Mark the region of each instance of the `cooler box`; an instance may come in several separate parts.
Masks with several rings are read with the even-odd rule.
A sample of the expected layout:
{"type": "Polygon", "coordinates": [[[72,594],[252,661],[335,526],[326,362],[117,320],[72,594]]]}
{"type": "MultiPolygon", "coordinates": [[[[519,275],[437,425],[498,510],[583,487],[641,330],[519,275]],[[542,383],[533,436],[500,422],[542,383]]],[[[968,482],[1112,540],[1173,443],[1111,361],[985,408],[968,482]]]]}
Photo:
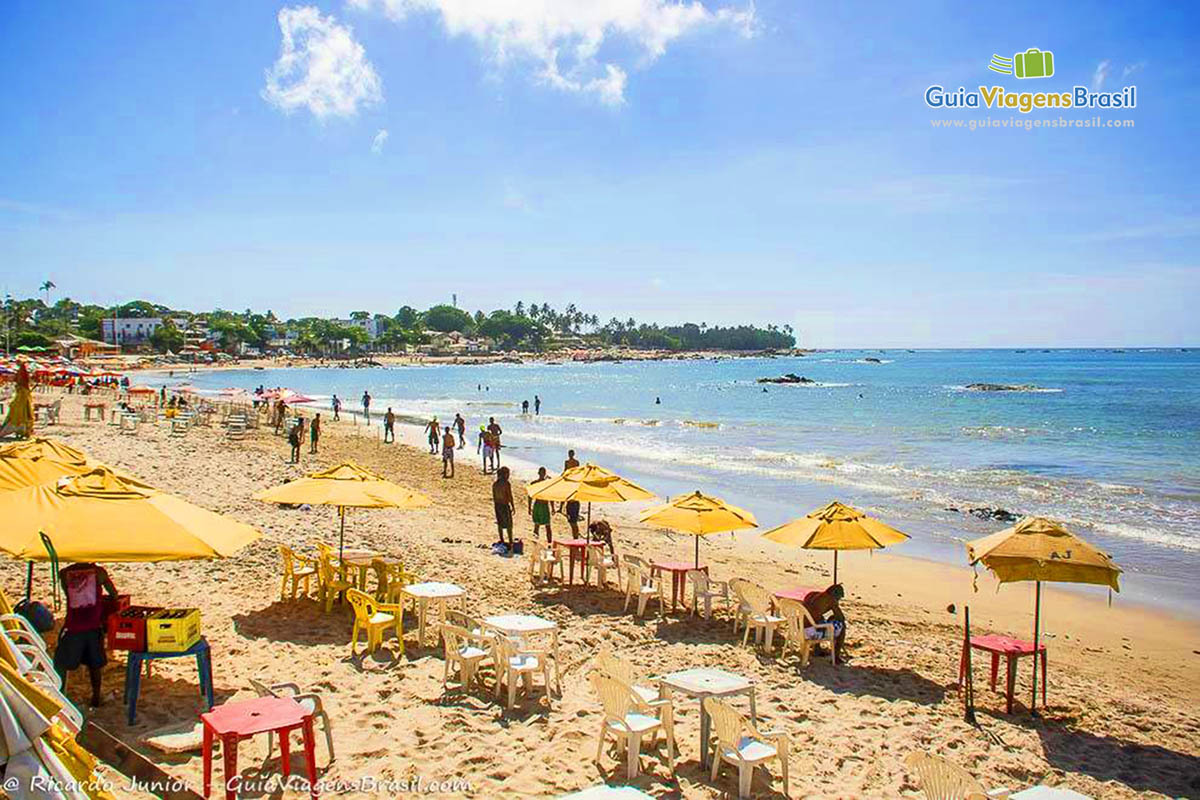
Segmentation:
{"type": "Polygon", "coordinates": [[[146,651],[147,642],[147,618],[160,611],[161,607],[129,606],[108,617],[107,628],[107,643],[110,650],[146,651]]]}
{"type": "Polygon", "coordinates": [[[181,652],[187,650],[201,638],[200,609],[160,609],[146,621],[146,640],[147,650],[153,652],[181,652]]]}

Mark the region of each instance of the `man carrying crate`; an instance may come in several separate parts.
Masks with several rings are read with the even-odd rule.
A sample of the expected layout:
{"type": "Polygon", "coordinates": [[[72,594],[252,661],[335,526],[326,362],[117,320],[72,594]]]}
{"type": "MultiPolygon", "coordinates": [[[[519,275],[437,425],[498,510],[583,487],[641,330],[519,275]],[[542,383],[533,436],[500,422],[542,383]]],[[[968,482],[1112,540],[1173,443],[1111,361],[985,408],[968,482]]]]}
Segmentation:
{"type": "Polygon", "coordinates": [[[60,570],[59,575],[66,596],[67,610],[64,624],[57,640],[54,657],[54,667],[66,682],[67,673],[84,664],[88,669],[92,691],[91,704],[94,708],[101,704],[101,684],[102,670],[107,661],[104,635],[105,611],[102,590],[107,592],[115,601],[118,593],[105,569],[93,563],[76,563],[60,570]]]}

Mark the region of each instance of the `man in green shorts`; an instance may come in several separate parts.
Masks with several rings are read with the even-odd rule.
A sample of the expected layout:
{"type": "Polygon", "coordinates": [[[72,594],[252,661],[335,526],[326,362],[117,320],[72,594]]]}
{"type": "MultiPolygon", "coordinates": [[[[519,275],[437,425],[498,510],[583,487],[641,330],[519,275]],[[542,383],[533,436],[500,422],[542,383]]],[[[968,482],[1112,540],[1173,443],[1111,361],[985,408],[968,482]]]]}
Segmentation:
{"type": "MultiPolygon", "coordinates": [[[[549,502],[542,500],[535,500],[530,496],[528,499],[529,509],[533,522],[533,537],[537,540],[539,533],[539,528],[544,526],[546,530],[547,544],[552,543],[551,517],[549,502]]],[[[543,467],[539,467],[537,479],[529,485],[529,489],[535,490],[538,484],[548,480],[547,470],[543,467]]]]}

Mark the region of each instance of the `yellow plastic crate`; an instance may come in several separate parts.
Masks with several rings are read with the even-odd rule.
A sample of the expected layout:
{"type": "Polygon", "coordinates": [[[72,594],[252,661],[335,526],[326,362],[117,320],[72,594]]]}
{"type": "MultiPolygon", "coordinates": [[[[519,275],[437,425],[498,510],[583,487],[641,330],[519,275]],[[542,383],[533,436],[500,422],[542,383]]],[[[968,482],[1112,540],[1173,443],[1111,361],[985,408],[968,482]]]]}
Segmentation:
{"type": "Polygon", "coordinates": [[[201,638],[201,622],[199,609],[162,609],[146,620],[146,642],[147,650],[153,652],[182,652],[193,646],[201,638]]]}

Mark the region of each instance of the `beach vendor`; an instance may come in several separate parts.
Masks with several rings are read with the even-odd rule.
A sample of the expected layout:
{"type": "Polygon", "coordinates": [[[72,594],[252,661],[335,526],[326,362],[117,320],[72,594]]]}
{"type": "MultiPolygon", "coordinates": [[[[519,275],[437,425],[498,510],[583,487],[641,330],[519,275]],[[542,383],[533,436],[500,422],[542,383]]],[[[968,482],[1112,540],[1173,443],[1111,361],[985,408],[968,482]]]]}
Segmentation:
{"type": "MultiPolygon", "coordinates": [[[[833,584],[823,591],[809,593],[802,602],[816,623],[833,623],[835,638],[834,647],[834,656],[836,663],[844,663],[842,652],[846,629],[846,621],[840,606],[840,601],[844,596],[844,590],[841,584],[833,584]]],[[[818,638],[818,631],[812,628],[806,628],[805,633],[806,637],[812,639],[818,638]]]]}
{"type": "Polygon", "coordinates": [[[55,670],[66,680],[67,674],[83,665],[88,669],[91,686],[91,706],[96,707],[101,704],[101,685],[102,669],[107,662],[104,631],[105,613],[102,590],[115,600],[117,592],[106,570],[93,563],[74,563],[60,570],[59,578],[64,590],[67,606],[65,622],[57,640],[53,661],[55,670]]]}

